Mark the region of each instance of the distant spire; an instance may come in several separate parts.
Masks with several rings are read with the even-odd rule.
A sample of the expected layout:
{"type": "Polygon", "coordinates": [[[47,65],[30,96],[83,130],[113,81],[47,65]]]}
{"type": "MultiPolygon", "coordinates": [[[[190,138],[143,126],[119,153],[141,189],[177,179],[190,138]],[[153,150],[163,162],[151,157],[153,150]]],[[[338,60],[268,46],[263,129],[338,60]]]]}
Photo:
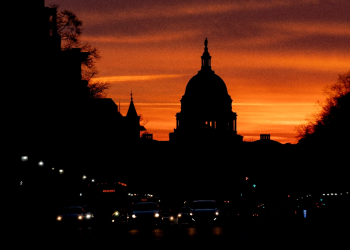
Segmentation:
{"type": "Polygon", "coordinates": [[[133,102],[132,91],[131,92],[131,99],[128,111],[126,116],[128,117],[132,117],[132,116],[136,117],[138,116],[136,110],[136,109],[133,102]]]}
{"type": "Polygon", "coordinates": [[[201,58],[202,58],[202,68],[201,66],[202,71],[206,70],[210,70],[211,72],[211,57],[208,51],[208,39],[206,38],[204,42],[205,48],[204,47],[204,52],[201,58]]]}

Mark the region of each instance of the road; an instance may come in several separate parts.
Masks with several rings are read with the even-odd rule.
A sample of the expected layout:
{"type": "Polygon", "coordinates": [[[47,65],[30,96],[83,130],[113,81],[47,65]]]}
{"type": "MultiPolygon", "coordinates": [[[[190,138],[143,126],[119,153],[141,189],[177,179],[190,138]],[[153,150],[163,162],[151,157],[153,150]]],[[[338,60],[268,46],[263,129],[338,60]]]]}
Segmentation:
{"type": "Polygon", "coordinates": [[[255,249],[264,247],[270,249],[294,249],[298,248],[323,249],[342,249],[347,243],[349,232],[348,221],[335,221],[331,220],[323,221],[311,221],[306,219],[295,221],[291,220],[287,221],[250,220],[234,221],[221,225],[195,226],[179,225],[156,227],[145,227],[129,228],[125,226],[112,227],[102,224],[82,227],[78,226],[57,227],[57,225],[28,223],[19,227],[17,232],[18,240],[14,243],[19,247],[33,247],[37,249],[51,249],[55,248],[74,249],[138,249],[148,247],[163,249],[255,249]]]}

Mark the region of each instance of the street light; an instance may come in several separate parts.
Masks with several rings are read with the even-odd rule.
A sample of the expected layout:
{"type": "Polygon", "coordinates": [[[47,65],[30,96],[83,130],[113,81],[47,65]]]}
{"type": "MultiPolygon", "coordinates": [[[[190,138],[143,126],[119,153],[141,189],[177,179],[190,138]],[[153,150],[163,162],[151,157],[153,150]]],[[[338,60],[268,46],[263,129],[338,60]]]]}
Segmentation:
{"type": "Polygon", "coordinates": [[[62,170],[61,168],[59,171],[60,174],[63,174],[64,172],[63,168],[62,170]]]}
{"type": "Polygon", "coordinates": [[[22,156],[21,159],[22,162],[28,161],[28,156],[22,156]]]}
{"type": "Polygon", "coordinates": [[[38,162],[38,166],[41,167],[45,166],[44,165],[44,162],[42,160],[38,162]]]}
{"type": "Polygon", "coordinates": [[[83,175],[82,178],[84,180],[87,178],[86,175],[83,175]]]}

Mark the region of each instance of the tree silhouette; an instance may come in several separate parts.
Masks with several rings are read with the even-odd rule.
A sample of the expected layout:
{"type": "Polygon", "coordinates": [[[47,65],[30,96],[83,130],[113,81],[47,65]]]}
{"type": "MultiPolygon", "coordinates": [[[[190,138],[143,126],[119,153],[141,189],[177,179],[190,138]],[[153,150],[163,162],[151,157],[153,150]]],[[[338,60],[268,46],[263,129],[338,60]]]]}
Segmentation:
{"type": "Polygon", "coordinates": [[[299,136],[299,143],[316,143],[320,144],[329,143],[340,143],[340,141],[345,141],[350,139],[349,133],[350,129],[350,79],[350,71],[343,74],[340,74],[336,83],[326,88],[325,92],[327,96],[325,103],[322,107],[321,113],[315,115],[314,120],[298,127],[297,128],[299,136]]]}
{"type": "MultiPolygon", "coordinates": [[[[57,25],[57,32],[61,38],[61,51],[69,50],[75,48],[79,48],[83,51],[89,53],[89,55],[82,63],[82,79],[88,80],[89,98],[105,98],[107,94],[106,93],[110,86],[110,83],[106,82],[94,81],[93,83],[92,79],[98,72],[96,65],[96,60],[101,58],[100,54],[97,48],[88,43],[81,43],[80,37],[82,33],[82,28],[83,22],[72,11],[64,10],[57,13],[56,23],[57,25]]],[[[56,8],[60,7],[57,5],[53,5],[50,7],[56,8]]],[[[53,24],[52,20],[50,24],[53,24]]]]}
{"type": "MultiPolygon", "coordinates": [[[[82,33],[82,28],[83,23],[72,11],[64,10],[57,13],[56,23],[57,25],[57,32],[61,38],[61,50],[69,50],[75,48],[79,48],[83,51],[89,53],[89,55],[82,63],[82,76],[84,80],[90,80],[93,76],[97,74],[98,72],[95,66],[97,60],[101,57],[99,52],[97,48],[88,43],[82,43],[80,38],[82,33]]],[[[52,5],[53,8],[58,8],[58,5],[52,5]]],[[[50,23],[53,24],[53,22],[50,23]]]]}
{"type": "Polygon", "coordinates": [[[87,84],[89,91],[89,98],[94,99],[102,98],[106,98],[107,94],[106,95],[106,90],[108,90],[110,86],[110,83],[106,82],[94,81],[93,83],[89,82],[88,86],[87,84]]]}

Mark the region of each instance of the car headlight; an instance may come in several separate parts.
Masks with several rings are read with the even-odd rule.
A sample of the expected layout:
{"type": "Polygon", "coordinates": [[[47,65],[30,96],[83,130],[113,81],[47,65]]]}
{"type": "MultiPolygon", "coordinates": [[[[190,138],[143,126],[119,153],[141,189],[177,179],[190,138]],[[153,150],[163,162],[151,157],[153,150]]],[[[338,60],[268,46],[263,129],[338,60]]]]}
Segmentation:
{"type": "Polygon", "coordinates": [[[218,216],[219,214],[218,210],[217,212],[216,210],[215,215],[218,216]]]}
{"type": "Polygon", "coordinates": [[[155,213],[154,216],[156,218],[157,218],[161,215],[159,213],[155,213]]]}
{"type": "Polygon", "coordinates": [[[136,218],[136,215],[134,214],[133,213],[131,217],[133,218],[136,218]]]}
{"type": "Polygon", "coordinates": [[[170,216],[170,221],[173,221],[174,219],[174,217],[172,216],[170,216]]]}
{"type": "Polygon", "coordinates": [[[56,220],[57,218],[57,221],[61,221],[62,219],[62,217],[61,216],[57,216],[56,220]]]}
{"type": "Polygon", "coordinates": [[[191,216],[193,216],[193,213],[191,212],[188,214],[191,216]]]}
{"type": "Polygon", "coordinates": [[[178,215],[179,218],[183,216],[182,215],[180,212],[178,215]]]}
{"type": "Polygon", "coordinates": [[[86,217],[86,219],[90,219],[92,217],[91,214],[87,214],[86,217]]]}
{"type": "Polygon", "coordinates": [[[112,215],[113,216],[118,217],[120,215],[119,211],[115,211],[112,215]]]}
{"type": "Polygon", "coordinates": [[[82,214],[81,216],[80,214],[78,217],[78,220],[82,220],[83,218],[82,214]]]}

